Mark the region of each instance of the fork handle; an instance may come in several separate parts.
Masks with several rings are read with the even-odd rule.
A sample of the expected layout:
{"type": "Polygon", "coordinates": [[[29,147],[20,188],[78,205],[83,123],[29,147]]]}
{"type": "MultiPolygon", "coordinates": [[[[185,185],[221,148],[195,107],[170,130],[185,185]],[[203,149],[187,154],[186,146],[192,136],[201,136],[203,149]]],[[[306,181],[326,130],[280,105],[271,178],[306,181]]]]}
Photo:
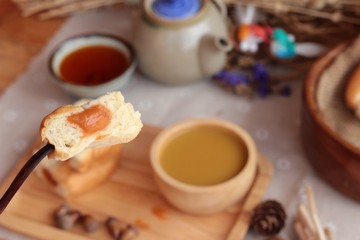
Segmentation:
{"type": "Polygon", "coordinates": [[[43,147],[36,152],[25,164],[21,169],[12,182],[0,200],[0,216],[18,190],[22,185],[27,178],[34,169],[40,162],[40,161],[55,149],[54,146],[48,143],[43,147]]]}

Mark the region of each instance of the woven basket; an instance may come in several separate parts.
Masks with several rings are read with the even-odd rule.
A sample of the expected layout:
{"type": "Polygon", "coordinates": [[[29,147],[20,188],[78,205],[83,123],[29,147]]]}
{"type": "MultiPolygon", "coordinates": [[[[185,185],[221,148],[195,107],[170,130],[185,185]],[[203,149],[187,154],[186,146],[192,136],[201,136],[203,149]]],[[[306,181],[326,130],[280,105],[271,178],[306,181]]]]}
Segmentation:
{"type": "Polygon", "coordinates": [[[340,192],[357,201],[360,201],[360,188],[358,187],[360,183],[360,121],[348,110],[343,102],[343,93],[344,87],[354,68],[359,64],[360,56],[360,38],[350,42],[342,43],[333,49],[315,63],[312,67],[305,82],[301,113],[302,113],[301,136],[304,149],[309,160],[317,172],[323,179],[340,192]]]}

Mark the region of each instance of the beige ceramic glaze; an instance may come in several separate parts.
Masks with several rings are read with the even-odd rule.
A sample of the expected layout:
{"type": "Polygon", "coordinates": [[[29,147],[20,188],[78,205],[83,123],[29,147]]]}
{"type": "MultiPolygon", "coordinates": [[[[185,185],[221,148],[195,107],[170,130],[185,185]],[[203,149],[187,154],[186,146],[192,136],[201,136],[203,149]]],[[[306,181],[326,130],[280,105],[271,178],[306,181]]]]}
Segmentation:
{"type": "Polygon", "coordinates": [[[200,80],[212,75],[219,71],[224,67],[226,59],[226,53],[232,49],[232,45],[229,39],[227,29],[226,22],[224,16],[226,14],[219,9],[226,9],[223,5],[216,6],[211,0],[204,0],[201,8],[197,14],[190,18],[183,20],[167,20],[158,16],[151,10],[152,0],[145,0],[143,3],[143,10],[141,15],[135,24],[134,37],[134,45],[139,61],[139,67],[141,71],[152,79],[167,84],[179,84],[192,82],[200,80]]]}
{"type": "Polygon", "coordinates": [[[177,208],[185,212],[195,214],[210,214],[218,212],[232,205],[243,198],[250,188],[255,176],[257,163],[257,151],[253,140],[248,133],[239,127],[231,123],[222,120],[214,119],[198,119],[179,123],[162,131],[156,138],[151,147],[150,155],[152,168],[154,172],[155,180],[161,192],[170,203],[177,208]],[[189,130],[206,126],[223,128],[234,133],[242,140],[246,147],[248,152],[248,157],[244,167],[237,175],[226,181],[215,185],[207,186],[197,186],[181,182],[171,177],[165,172],[160,163],[160,155],[165,146],[175,136],[189,130]]]}

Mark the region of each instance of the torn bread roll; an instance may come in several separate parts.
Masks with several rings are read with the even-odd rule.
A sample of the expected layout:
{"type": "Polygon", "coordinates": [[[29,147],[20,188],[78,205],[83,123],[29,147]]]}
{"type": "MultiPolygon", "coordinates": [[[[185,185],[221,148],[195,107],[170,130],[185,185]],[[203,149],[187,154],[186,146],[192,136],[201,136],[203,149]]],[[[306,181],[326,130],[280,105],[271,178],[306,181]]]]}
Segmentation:
{"type": "Polygon", "coordinates": [[[122,144],[108,147],[91,148],[84,150],[84,154],[80,154],[76,157],[81,161],[90,163],[87,167],[86,171],[80,172],[70,165],[72,158],[67,161],[52,161],[48,159],[44,159],[35,170],[36,174],[55,190],[55,193],[65,199],[68,199],[85,193],[93,189],[107,181],[117,169],[121,158],[122,144]]]}
{"type": "Polygon", "coordinates": [[[347,107],[351,110],[359,117],[360,117],[360,64],[355,67],[355,68],[352,74],[351,74],[350,78],[345,87],[345,103],[347,107]]]}
{"type": "Polygon", "coordinates": [[[59,108],[44,118],[41,125],[40,130],[42,141],[48,142],[55,146],[55,151],[48,155],[49,159],[62,160],[66,160],[78,154],[87,148],[103,146],[108,146],[122,143],[126,143],[134,139],[138,134],[143,126],[140,117],[140,113],[134,110],[132,104],[124,102],[124,98],[120,92],[112,92],[96,99],[87,101],[83,100],[71,105],[66,105],[59,108]]]}
{"type": "Polygon", "coordinates": [[[69,159],[68,158],[69,163],[68,163],[70,167],[71,167],[76,171],[82,173],[88,171],[91,167],[93,163],[96,159],[96,152],[92,150],[95,149],[101,151],[101,148],[89,148],[85,150],[69,159]]]}

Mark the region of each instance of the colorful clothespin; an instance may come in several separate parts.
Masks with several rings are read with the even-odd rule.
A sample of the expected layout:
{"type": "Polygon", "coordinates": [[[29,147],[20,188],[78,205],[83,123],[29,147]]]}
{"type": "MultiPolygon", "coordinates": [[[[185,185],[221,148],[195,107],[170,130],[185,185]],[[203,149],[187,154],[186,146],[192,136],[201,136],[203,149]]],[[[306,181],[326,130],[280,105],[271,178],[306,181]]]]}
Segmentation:
{"type": "Polygon", "coordinates": [[[294,36],[288,33],[284,30],[281,28],[275,28],[273,31],[272,37],[272,41],[270,47],[271,53],[275,56],[279,58],[291,58],[295,56],[296,55],[295,46],[295,40],[294,36]]]}

